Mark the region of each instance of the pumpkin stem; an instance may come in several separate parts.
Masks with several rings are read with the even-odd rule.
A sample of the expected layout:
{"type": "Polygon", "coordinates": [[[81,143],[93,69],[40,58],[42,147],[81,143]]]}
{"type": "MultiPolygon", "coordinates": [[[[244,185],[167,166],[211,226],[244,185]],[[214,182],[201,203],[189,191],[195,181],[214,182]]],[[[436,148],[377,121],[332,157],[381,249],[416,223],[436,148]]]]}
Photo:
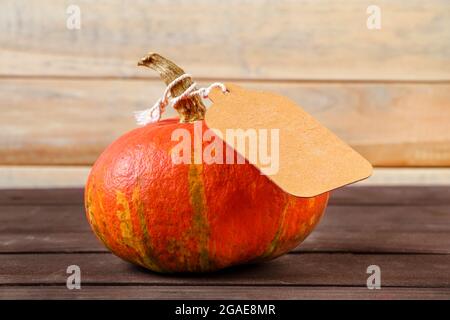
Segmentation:
{"type": "MultiPolygon", "coordinates": [[[[156,53],[150,53],[138,62],[138,66],[146,66],[158,72],[162,80],[168,85],[174,80],[185,73],[184,70],[168,59],[156,53]]],[[[206,110],[205,106],[199,96],[192,96],[192,97],[179,101],[174,107],[180,115],[180,122],[184,123],[187,122],[192,122],[198,120],[203,120],[206,110]]],[[[172,87],[171,94],[173,97],[177,97],[186,91],[193,83],[190,78],[186,78],[172,87]]]]}

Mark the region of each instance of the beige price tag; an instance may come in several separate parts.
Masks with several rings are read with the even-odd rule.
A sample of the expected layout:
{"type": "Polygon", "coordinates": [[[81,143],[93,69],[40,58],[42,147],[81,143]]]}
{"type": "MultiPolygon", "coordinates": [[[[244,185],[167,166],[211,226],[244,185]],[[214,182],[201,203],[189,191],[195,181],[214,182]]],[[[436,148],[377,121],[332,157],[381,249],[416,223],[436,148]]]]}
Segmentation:
{"type": "MultiPolygon", "coordinates": [[[[218,89],[212,91],[210,95],[213,104],[206,112],[206,124],[240,154],[249,160],[281,188],[288,193],[301,197],[311,197],[366,178],[372,174],[372,166],[368,161],[288,98],[273,93],[253,90],[248,90],[233,84],[226,84],[229,93],[223,93],[218,89]],[[269,167],[266,160],[261,158],[258,152],[252,152],[248,144],[236,143],[235,136],[224,134],[229,129],[256,133],[257,137],[269,135],[265,148],[272,161],[279,161],[275,171],[273,165],[269,167]],[[278,139],[270,139],[271,134],[278,134],[278,139]],[[249,154],[256,155],[255,160],[249,159],[249,154]]],[[[257,145],[261,147],[261,139],[257,145]]]]}

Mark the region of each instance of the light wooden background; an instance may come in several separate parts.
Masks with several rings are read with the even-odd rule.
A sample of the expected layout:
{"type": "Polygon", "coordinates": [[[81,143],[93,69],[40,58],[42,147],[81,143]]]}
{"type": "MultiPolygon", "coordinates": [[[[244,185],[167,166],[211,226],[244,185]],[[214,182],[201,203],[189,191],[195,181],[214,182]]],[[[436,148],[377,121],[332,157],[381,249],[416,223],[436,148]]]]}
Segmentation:
{"type": "MultiPolygon", "coordinates": [[[[35,183],[38,176],[45,176],[50,185],[66,181],[83,180],[86,171],[106,145],[125,132],[135,127],[132,112],[151,106],[165,88],[152,70],[135,67],[138,59],[149,51],[156,51],[174,60],[203,85],[213,81],[233,81],[247,87],[272,90],[292,98],[366,157],[377,167],[450,167],[450,0],[369,0],[262,1],[178,0],[170,1],[70,0],[1,0],[0,12],[0,186],[19,186],[23,178],[35,183]],[[368,30],[366,8],[373,3],[381,8],[382,30],[368,30]],[[81,8],[81,30],[71,30],[66,27],[67,8],[72,3],[81,8]]],[[[442,181],[449,178],[448,171],[433,174],[442,181]]]]}

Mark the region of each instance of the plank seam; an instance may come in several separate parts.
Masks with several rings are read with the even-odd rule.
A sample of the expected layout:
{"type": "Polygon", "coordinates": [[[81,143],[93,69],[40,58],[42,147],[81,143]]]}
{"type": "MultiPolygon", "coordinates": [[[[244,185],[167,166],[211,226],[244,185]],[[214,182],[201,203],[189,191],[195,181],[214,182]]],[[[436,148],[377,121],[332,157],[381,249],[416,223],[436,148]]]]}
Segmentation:
{"type": "MultiPolygon", "coordinates": [[[[319,250],[317,251],[313,250],[308,251],[292,251],[285,254],[299,255],[300,254],[314,254],[345,255],[362,255],[360,256],[369,255],[407,255],[430,256],[434,255],[437,256],[443,256],[450,255],[450,252],[446,253],[442,252],[413,252],[411,251],[407,252],[395,251],[377,252],[343,251],[337,251],[319,250]]],[[[0,256],[11,255],[54,255],[87,254],[112,254],[111,252],[98,250],[99,251],[94,250],[92,251],[14,251],[8,252],[4,251],[0,251],[0,256]]]]}
{"type": "MultiPolygon", "coordinates": [[[[243,78],[221,77],[209,77],[195,76],[196,81],[213,82],[218,81],[242,83],[242,82],[251,83],[285,83],[289,84],[302,83],[308,83],[353,84],[359,84],[363,83],[372,84],[416,84],[431,85],[436,84],[445,85],[450,84],[450,79],[423,80],[407,79],[324,79],[318,79],[308,78],[300,79],[278,78],[243,78]]],[[[160,83],[160,79],[158,77],[148,76],[86,76],[75,75],[71,76],[55,75],[16,75],[0,74],[0,80],[62,80],[75,81],[79,80],[88,81],[124,81],[128,80],[145,81],[154,81],[160,83]]]]}
{"type": "MultiPolygon", "coordinates": [[[[443,207],[450,206],[450,202],[442,202],[434,204],[428,203],[414,203],[408,204],[395,202],[391,203],[383,202],[385,203],[369,202],[360,203],[356,202],[352,203],[339,202],[334,203],[329,203],[327,208],[334,207],[372,207],[370,208],[379,207],[381,208],[386,207],[443,207]]],[[[12,202],[5,201],[5,202],[0,201],[0,207],[25,207],[29,206],[50,207],[77,207],[84,206],[84,202],[58,202],[60,203],[20,202],[16,203],[12,202]]]]}
{"type": "MultiPolygon", "coordinates": [[[[86,282],[81,285],[87,287],[109,287],[113,286],[122,287],[130,287],[134,286],[149,287],[199,287],[199,288],[206,287],[243,287],[248,288],[255,287],[253,288],[270,287],[270,288],[277,287],[282,288],[287,287],[296,288],[294,287],[305,288],[328,288],[332,287],[343,288],[368,288],[364,285],[327,284],[273,284],[269,283],[265,284],[249,284],[241,283],[237,284],[223,283],[199,284],[179,283],[151,283],[137,282],[131,283],[95,282],[97,283],[90,282],[86,282]]],[[[59,283],[55,282],[43,283],[27,283],[23,282],[21,283],[0,283],[0,287],[20,287],[24,286],[37,287],[51,287],[66,286],[63,282],[59,283]]],[[[450,289],[450,286],[420,286],[384,285],[381,290],[378,291],[366,289],[373,292],[382,292],[383,288],[414,289],[450,289]]]]}

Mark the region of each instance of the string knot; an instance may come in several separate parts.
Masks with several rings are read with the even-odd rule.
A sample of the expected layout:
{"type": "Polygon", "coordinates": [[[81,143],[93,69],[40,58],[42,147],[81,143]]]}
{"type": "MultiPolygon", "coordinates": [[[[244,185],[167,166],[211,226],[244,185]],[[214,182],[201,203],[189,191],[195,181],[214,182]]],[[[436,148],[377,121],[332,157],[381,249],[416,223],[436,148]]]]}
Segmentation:
{"type": "Polygon", "coordinates": [[[177,84],[181,81],[187,78],[192,78],[190,74],[183,74],[175,79],[168,85],[163,94],[161,98],[159,98],[153,106],[148,109],[134,112],[137,124],[143,126],[152,123],[158,122],[168,106],[174,107],[178,103],[182,100],[190,98],[198,94],[201,98],[207,99],[212,89],[219,87],[223,93],[227,91],[226,87],[223,83],[215,82],[207,87],[196,89],[197,84],[195,82],[190,86],[180,95],[176,97],[171,97],[171,89],[177,84]]]}

